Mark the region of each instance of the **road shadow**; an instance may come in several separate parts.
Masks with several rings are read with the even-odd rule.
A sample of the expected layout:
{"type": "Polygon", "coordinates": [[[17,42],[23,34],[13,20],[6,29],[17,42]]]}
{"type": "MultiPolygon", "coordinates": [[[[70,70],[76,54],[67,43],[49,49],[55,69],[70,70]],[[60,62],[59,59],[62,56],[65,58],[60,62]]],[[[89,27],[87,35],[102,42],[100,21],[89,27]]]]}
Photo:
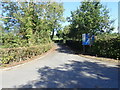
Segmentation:
{"type": "Polygon", "coordinates": [[[25,85],[22,85],[16,86],[14,87],[21,88],[118,88],[118,69],[117,67],[113,67],[107,66],[103,64],[99,64],[96,62],[90,62],[86,61],[82,62],[73,60],[70,60],[72,61],[68,64],[61,65],[55,68],[53,68],[46,66],[42,68],[39,68],[37,72],[38,72],[39,77],[38,80],[30,81],[25,85]]]}
{"type": "Polygon", "coordinates": [[[74,54],[76,53],[67,46],[63,44],[57,44],[58,48],[56,49],[55,50],[61,53],[74,54]]]}
{"type": "Polygon", "coordinates": [[[55,50],[61,53],[74,54],[79,55],[80,54],[85,55],[96,56],[91,54],[90,53],[84,52],[82,51],[84,50],[80,50],[78,47],[78,49],[68,46],[65,44],[57,43],[58,48],[56,49],[55,50]]]}

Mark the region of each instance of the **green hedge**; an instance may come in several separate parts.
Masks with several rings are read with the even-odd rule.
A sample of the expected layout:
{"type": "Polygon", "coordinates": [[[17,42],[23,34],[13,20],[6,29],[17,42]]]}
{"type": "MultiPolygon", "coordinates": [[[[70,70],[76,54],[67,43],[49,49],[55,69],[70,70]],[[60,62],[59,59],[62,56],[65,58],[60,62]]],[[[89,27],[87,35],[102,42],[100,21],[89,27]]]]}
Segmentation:
{"type": "Polygon", "coordinates": [[[104,39],[97,39],[91,49],[92,53],[93,53],[99,56],[110,57],[108,58],[120,59],[120,36],[117,36],[119,37],[104,39]]]}
{"type": "Polygon", "coordinates": [[[0,61],[1,65],[4,64],[9,64],[11,62],[18,62],[24,60],[26,60],[33,57],[41,54],[49,50],[52,46],[52,44],[47,44],[45,45],[40,45],[28,47],[13,48],[8,48],[2,49],[1,47],[0,52],[0,61]]]}
{"type": "MultiPolygon", "coordinates": [[[[95,55],[99,56],[111,58],[118,59],[120,60],[120,35],[119,34],[117,35],[108,35],[110,34],[106,35],[107,34],[103,35],[105,34],[98,36],[97,37],[94,43],[91,47],[91,49],[89,46],[85,46],[86,50],[86,52],[84,54],[94,55],[97,56],[95,55]]],[[[80,41],[67,40],[66,42],[66,46],[67,45],[72,48],[78,51],[79,49],[80,54],[81,52],[82,54],[83,50],[82,42],[80,41]]]]}

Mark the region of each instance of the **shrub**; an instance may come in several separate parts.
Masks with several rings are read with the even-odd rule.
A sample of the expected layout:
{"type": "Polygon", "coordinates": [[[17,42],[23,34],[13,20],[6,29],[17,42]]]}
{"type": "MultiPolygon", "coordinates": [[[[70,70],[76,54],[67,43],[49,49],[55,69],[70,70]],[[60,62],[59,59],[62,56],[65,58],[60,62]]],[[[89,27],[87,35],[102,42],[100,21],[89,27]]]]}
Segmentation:
{"type": "Polygon", "coordinates": [[[70,40],[66,40],[66,44],[70,47],[76,50],[82,51],[82,45],[81,41],[76,41],[70,40]]]}
{"type": "Polygon", "coordinates": [[[102,38],[97,39],[91,49],[92,53],[97,54],[99,56],[110,57],[111,58],[120,59],[120,36],[116,36],[118,37],[113,37],[112,39],[112,37],[105,39],[107,38],[103,38],[101,39],[102,38]]]}
{"type": "MultiPolygon", "coordinates": [[[[120,35],[118,34],[103,34],[96,36],[97,37],[94,43],[91,47],[91,49],[89,46],[85,46],[86,50],[86,54],[95,55],[105,57],[117,59],[120,59],[120,35]]],[[[79,52],[82,52],[83,51],[83,47],[81,41],[79,41],[67,40],[66,43],[67,45],[74,49],[79,50],[79,52]]]]}
{"type": "Polygon", "coordinates": [[[3,64],[9,64],[11,62],[18,62],[23,60],[27,60],[28,58],[32,58],[33,57],[41,54],[49,50],[52,46],[52,45],[50,42],[49,44],[43,45],[39,45],[27,47],[12,48],[6,48],[2,49],[1,47],[0,52],[0,63],[3,64]]]}

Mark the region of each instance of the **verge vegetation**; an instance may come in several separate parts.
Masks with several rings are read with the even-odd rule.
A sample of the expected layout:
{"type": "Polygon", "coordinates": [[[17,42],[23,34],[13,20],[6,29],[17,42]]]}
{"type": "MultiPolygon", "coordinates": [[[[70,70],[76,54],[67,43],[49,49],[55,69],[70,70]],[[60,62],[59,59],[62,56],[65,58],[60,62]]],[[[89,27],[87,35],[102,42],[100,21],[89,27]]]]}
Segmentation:
{"type": "Polygon", "coordinates": [[[90,46],[85,46],[85,52],[83,53],[83,50],[82,41],[76,41],[70,40],[66,40],[66,43],[65,44],[69,46],[71,48],[75,50],[79,53],[82,53],[84,54],[97,56],[109,58],[118,59],[120,60],[120,35],[118,34],[113,34],[115,35],[109,34],[104,34],[104,36],[103,34],[101,38],[101,35],[99,36],[100,35],[96,36],[96,38],[94,44],[90,46]]]}
{"type": "Polygon", "coordinates": [[[0,65],[4,64],[8,64],[12,62],[18,62],[24,60],[28,60],[26,59],[31,58],[34,56],[39,55],[47,51],[51,48],[53,44],[52,41],[54,36],[54,32],[60,29],[61,27],[61,22],[65,21],[64,20],[63,15],[63,11],[64,11],[62,3],[52,2],[34,2],[34,0],[30,0],[29,2],[22,2],[16,1],[18,2],[11,2],[14,0],[10,0],[5,2],[0,2],[2,10],[2,13],[0,21],[1,22],[0,29],[0,65]]]}

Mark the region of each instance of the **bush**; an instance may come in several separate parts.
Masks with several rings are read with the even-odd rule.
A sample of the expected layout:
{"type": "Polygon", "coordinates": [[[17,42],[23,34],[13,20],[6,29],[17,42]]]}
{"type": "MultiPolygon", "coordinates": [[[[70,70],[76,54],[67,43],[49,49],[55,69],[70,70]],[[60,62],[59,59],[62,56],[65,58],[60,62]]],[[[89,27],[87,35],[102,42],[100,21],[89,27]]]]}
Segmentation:
{"type": "Polygon", "coordinates": [[[97,54],[98,56],[102,56],[116,59],[120,59],[120,36],[116,36],[118,37],[112,37],[114,38],[111,37],[107,39],[105,38],[102,39],[100,38],[97,39],[91,49],[91,50],[93,54],[97,54]]]}
{"type": "Polygon", "coordinates": [[[32,58],[33,57],[41,54],[49,50],[52,46],[52,44],[47,44],[45,45],[40,45],[28,47],[24,47],[14,48],[6,48],[2,49],[1,47],[0,52],[0,63],[3,64],[9,64],[11,62],[18,62],[23,60],[27,60],[28,58],[32,58]]]}
{"type": "MultiPolygon", "coordinates": [[[[84,53],[91,55],[95,55],[105,57],[117,59],[120,59],[120,35],[118,34],[104,34],[96,36],[97,37],[94,43],[91,47],[91,49],[89,46],[85,46],[86,50],[86,52],[84,53]]],[[[78,49],[81,54],[83,51],[83,47],[81,41],[79,41],[68,40],[66,41],[66,45],[67,45],[72,48],[78,51],[78,49]]]]}
{"type": "Polygon", "coordinates": [[[82,45],[81,41],[76,41],[70,40],[66,40],[66,45],[67,45],[72,48],[76,50],[82,51],[82,45]]]}

